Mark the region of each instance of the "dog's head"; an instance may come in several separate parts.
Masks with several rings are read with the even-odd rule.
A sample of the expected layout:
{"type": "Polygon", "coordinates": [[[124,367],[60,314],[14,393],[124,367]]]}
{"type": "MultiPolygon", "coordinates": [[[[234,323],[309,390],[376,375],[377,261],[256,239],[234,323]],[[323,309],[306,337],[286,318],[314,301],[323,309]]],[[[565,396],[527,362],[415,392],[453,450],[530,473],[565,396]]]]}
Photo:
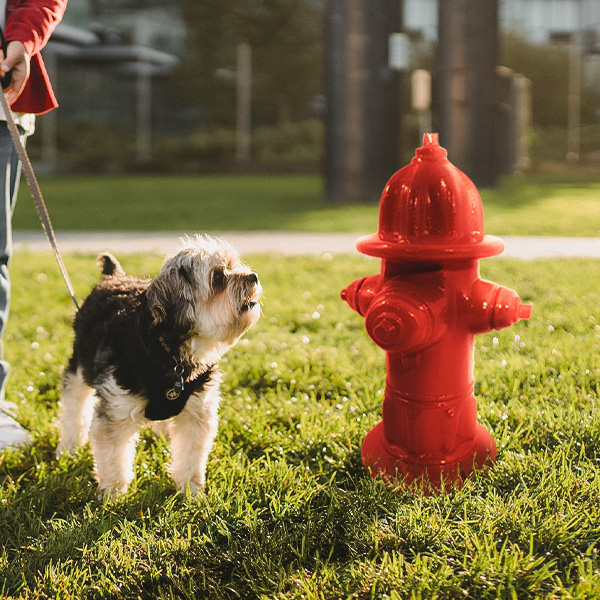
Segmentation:
{"type": "Polygon", "coordinates": [[[237,251],[226,241],[204,235],[198,235],[192,238],[182,238],[178,251],[164,262],[161,271],[149,286],[146,293],[150,310],[155,324],[164,324],[186,338],[198,337],[230,346],[248,329],[256,323],[260,315],[259,301],[262,291],[257,275],[243,263],[237,251]]]}

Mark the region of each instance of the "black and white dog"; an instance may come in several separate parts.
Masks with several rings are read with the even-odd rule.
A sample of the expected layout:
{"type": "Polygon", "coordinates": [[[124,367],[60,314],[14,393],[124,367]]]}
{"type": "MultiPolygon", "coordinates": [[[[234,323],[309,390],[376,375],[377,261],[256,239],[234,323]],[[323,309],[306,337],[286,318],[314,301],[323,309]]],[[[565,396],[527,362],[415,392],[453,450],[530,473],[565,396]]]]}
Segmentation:
{"type": "Polygon", "coordinates": [[[196,493],[204,487],[207,459],[217,433],[220,374],[217,362],[259,318],[262,289],[256,274],[242,262],[236,250],[225,241],[206,236],[182,239],[177,253],[166,259],[159,274],[153,279],[140,279],[127,276],[116,259],[108,253],[99,257],[103,277],[77,312],[74,323],[75,337],[72,357],[64,373],[60,423],[61,429],[58,452],[71,451],[90,440],[100,495],[123,493],[132,479],[136,443],[140,429],[160,422],[170,438],[172,455],[171,474],[178,488],[196,493]]]}

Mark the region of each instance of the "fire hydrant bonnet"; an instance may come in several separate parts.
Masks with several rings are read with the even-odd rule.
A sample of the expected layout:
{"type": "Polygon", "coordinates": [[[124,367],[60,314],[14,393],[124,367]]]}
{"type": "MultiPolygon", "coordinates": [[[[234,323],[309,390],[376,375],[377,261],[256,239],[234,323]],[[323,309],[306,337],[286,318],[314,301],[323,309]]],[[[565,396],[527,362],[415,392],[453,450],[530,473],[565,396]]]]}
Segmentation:
{"type": "Polygon", "coordinates": [[[378,233],[359,238],[356,245],[359,252],[372,256],[399,260],[440,261],[483,258],[498,255],[503,251],[504,243],[498,238],[484,235],[484,222],[481,198],[473,182],[447,159],[446,150],[439,145],[437,134],[425,134],[422,148],[417,149],[411,163],[394,174],[385,187],[381,196],[378,233]]]}

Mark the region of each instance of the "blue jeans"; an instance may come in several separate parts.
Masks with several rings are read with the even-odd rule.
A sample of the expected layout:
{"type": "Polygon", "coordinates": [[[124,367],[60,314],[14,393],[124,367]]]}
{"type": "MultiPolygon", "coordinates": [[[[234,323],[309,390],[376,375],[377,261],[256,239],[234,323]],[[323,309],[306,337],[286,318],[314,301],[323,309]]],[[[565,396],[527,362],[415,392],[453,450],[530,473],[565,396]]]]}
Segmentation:
{"type": "MultiPolygon", "coordinates": [[[[5,121],[0,121],[0,401],[4,400],[6,384],[9,371],[9,364],[4,360],[2,344],[2,338],[8,317],[10,300],[10,282],[8,269],[12,251],[12,229],[11,222],[17,195],[21,170],[21,165],[16,152],[5,121]]],[[[23,143],[25,138],[22,136],[23,143]]]]}

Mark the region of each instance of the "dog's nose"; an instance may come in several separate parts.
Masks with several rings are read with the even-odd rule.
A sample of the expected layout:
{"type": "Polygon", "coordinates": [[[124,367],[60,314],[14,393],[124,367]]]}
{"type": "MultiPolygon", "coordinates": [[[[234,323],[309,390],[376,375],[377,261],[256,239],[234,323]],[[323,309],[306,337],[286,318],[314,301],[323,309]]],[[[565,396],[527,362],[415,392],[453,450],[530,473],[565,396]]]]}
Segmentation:
{"type": "Polygon", "coordinates": [[[258,276],[255,272],[252,273],[248,275],[248,281],[253,284],[258,284],[259,281],[258,276]]]}

